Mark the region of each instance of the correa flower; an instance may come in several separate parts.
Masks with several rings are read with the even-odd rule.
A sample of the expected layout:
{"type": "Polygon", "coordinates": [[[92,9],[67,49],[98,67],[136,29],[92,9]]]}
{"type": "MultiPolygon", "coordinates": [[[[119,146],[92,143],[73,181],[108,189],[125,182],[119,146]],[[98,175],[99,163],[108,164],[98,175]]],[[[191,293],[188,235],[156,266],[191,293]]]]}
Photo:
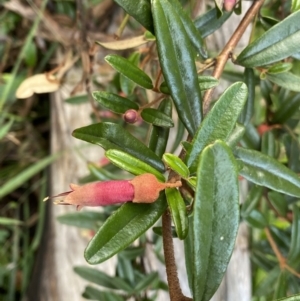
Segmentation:
{"type": "Polygon", "coordinates": [[[64,205],[75,205],[79,209],[85,206],[104,206],[131,201],[135,203],[151,203],[157,200],[159,196],[159,192],[165,188],[178,187],[182,185],[181,180],[174,183],[160,183],[153,174],[146,173],[135,177],[131,180],[115,180],[91,183],[81,186],[73,184],[70,184],[71,190],[54,196],[45,198],[44,201],[45,201],[51,198],[62,198],[54,202],[55,204],[64,205]]]}

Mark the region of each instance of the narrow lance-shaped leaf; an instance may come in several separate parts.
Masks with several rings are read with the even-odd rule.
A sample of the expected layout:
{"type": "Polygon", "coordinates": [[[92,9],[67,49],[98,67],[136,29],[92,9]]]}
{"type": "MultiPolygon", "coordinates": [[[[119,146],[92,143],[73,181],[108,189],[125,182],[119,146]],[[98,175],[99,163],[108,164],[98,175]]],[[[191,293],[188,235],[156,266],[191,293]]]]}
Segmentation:
{"type": "Polygon", "coordinates": [[[250,181],[258,185],[267,187],[276,191],[284,193],[291,196],[300,197],[300,179],[298,175],[274,159],[257,151],[237,147],[235,151],[238,160],[242,165],[243,167],[240,171],[240,175],[241,175],[250,181]]]}
{"type": "Polygon", "coordinates": [[[246,67],[251,67],[262,66],[270,64],[279,61],[299,52],[300,26],[299,18],[300,16],[300,11],[297,11],[286,18],[271,28],[260,37],[253,42],[244,49],[238,57],[236,63],[246,67]]]}
{"type": "Polygon", "coordinates": [[[142,87],[146,89],[152,89],[153,87],[152,81],[150,77],[143,71],[131,62],[123,57],[113,54],[109,55],[108,54],[105,58],[106,62],[108,63],[116,70],[126,77],[142,87]]]}
{"type": "Polygon", "coordinates": [[[113,0],[117,3],[130,15],[132,16],[141,24],[152,33],[154,32],[153,27],[153,22],[151,13],[151,9],[150,0],[113,0]]]}
{"type": "MultiPolygon", "coordinates": [[[[149,148],[153,151],[154,151],[157,156],[161,157],[165,151],[169,135],[169,128],[164,128],[153,125],[152,128],[150,135],[149,144],[149,148]]],[[[171,118],[172,118],[172,103],[170,99],[164,99],[160,104],[158,108],[158,110],[162,112],[171,118]]]]}
{"type": "Polygon", "coordinates": [[[160,158],[152,151],[148,148],[143,143],[133,136],[121,126],[114,123],[104,122],[102,123],[94,124],[84,127],[77,129],[73,132],[73,136],[79,139],[92,143],[99,145],[106,150],[111,149],[118,149],[123,151],[147,163],[159,171],[164,173],[164,165],[160,158]]]}
{"type": "Polygon", "coordinates": [[[204,148],[204,147],[218,139],[225,140],[228,138],[235,126],[238,118],[244,106],[247,96],[247,88],[245,84],[240,82],[237,82],[231,86],[224,92],[203,121],[192,142],[192,149],[187,155],[186,159],[187,165],[190,169],[191,173],[195,172],[199,155],[204,148]]]}
{"type": "Polygon", "coordinates": [[[293,207],[293,215],[292,232],[290,248],[288,256],[288,263],[292,266],[298,266],[300,261],[300,242],[299,238],[300,234],[300,211],[296,204],[293,207]]]}
{"type": "Polygon", "coordinates": [[[160,197],[156,202],[149,204],[142,204],[126,203],[112,214],[107,220],[89,243],[85,251],[85,259],[91,264],[97,264],[103,262],[128,246],[154,224],[166,209],[167,203],[162,193],[160,197]]]}
{"type": "MultiPolygon", "coordinates": [[[[271,74],[267,73],[267,79],[268,79],[272,82],[282,87],[292,91],[299,92],[300,92],[300,87],[299,83],[300,81],[300,77],[293,74],[289,72],[283,72],[285,73],[271,74]]],[[[299,35],[299,40],[300,38],[300,33],[299,35]]]]}
{"type": "Polygon", "coordinates": [[[187,167],[184,163],[179,157],[169,153],[167,153],[163,155],[163,161],[173,170],[179,175],[184,178],[188,178],[189,176],[189,171],[187,167]]]}
{"type": "Polygon", "coordinates": [[[139,106],[134,102],[126,98],[119,96],[119,95],[104,91],[96,91],[92,93],[93,98],[99,103],[106,108],[116,113],[123,114],[128,110],[130,109],[137,110],[139,109],[139,106]]]}
{"type": "Polygon", "coordinates": [[[168,0],[173,8],[174,8],[180,18],[188,36],[192,44],[196,49],[199,53],[202,59],[207,59],[208,57],[205,42],[200,33],[195,26],[190,17],[187,13],[188,12],[184,11],[179,1],[177,0],[168,0]]]}
{"type": "Polygon", "coordinates": [[[194,23],[196,27],[200,32],[203,38],[204,38],[211,34],[222,26],[232,14],[232,10],[231,12],[223,12],[222,16],[218,16],[218,9],[214,8],[202,15],[194,21],[194,23]]]}
{"type": "Polygon", "coordinates": [[[165,191],[167,200],[172,217],[172,218],[178,238],[182,240],[187,236],[188,232],[188,226],[189,226],[187,213],[185,204],[183,199],[179,191],[175,188],[167,188],[165,191]]]}
{"type": "Polygon", "coordinates": [[[142,116],[143,120],[149,123],[157,126],[169,128],[174,126],[173,119],[164,113],[156,109],[152,108],[144,108],[141,113],[141,118],[142,116]]]}
{"type": "Polygon", "coordinates": [[[157,39],[157,43],[159,59],[164,77],[174,101],[179,117],[191,135],[193,135],[200,124],[202,116],[201,94],[198,83],[196,69],[193,54],[190,46],[190,42],[184,27],[176,11],[167,0],[152,0],[152,11],[154,22],[155,34],[157,39]]]}
{"type": "Polygon", "coordinates": [[[254,111],[255,91],[255,79],[254,72],[252,68],[245,68],[244,76],[246,85],[247,85],[248,91],[248,95],[247,99],[246,104],[239,118],[239,122],[246,126],[247,126],[251,119],[253,115],[254,111]]]}
{"type": "Polygon", "coordinates": [[[129,172],[135,175],[140,175],[146,173],[150,173],[154,174],[157,178],[158,179],[164,182],[165,180],[164,176],[160,173],[154,168],[146,163],[122,151],[114,149],[109,149],[111,150],[106,151],[105,155],[112,163],[120,168],[129,172]]]}
{"type": "Polygon", "coordinates": [[[203,151],[200,156],[197,173],[197,182],[196,193],[194,202],[193,225],[192,229],[194,242],[193,247],[193,253],[190,260],[193,262],[193,291],[194,301],[206,301],[210,300],[220,284],[230,259],[234,246],[239,223],[239,190],[237,177],[238,175],[237,166],[233,155],[229,147],[223,141],[217,141],[215,144],[207,146],[203,151]]]}

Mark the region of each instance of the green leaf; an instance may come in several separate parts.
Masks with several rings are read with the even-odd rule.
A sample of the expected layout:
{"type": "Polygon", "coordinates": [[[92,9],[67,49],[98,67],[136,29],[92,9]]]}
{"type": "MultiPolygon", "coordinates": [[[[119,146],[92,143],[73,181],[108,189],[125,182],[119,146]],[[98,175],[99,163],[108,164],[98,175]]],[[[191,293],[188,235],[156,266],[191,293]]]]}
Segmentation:
{"type": "Polygon", "coordinates": [[[139,106],[134,102],[128,99],[112,93],[103,91],[96,91],[92,93],[93,98],[103,106],[108,109],[116,113],[123,114],[128,110],[130,109],[137,110],[139,109],[139,106]]]}
{"type": "MultiPolygon", "coordinates": [[[[292,91],[299,92],[300,92],[300,87],[299,83],[300,81],[300,77],[293,74],[289,72],[284,72],[286,73],[271,74],[267,73],[266,75],[268,80],[269,79],[272,82],[282,87],[292,91]]],[[[300,33],[299,35],[299,40],[300,38],[300,33]]]]}
{"type": "Polygon", "coordinates": [[[291,9],[292,12],[295,12],[300,10],[300,1],[298,0],[292,0],[292,4],[291,9]]]}
{"type": "Polygon", "coordinates": [[[251,120],[252,117],[254,112],[255,90],[255,81],[254,70],[251,68],[245,68],[244,77],[248,90],[248,95],[246,103],[244,108],[239,118],[239,122],[246,126],[248,125],[251,120]]]}
{"type": "Polygon", "coordinates": [[[32,165],[26,168],[18,174],[12,178],[10,179],[4,184],[0,187],[0,200],[5,196],[13,191],[17,188],[19,187],[39,172],[43,170],[57,159],[60,155],[61,154],[53,154],[55,155],[48,156],[38,161],[32,165]]]}
{"type": "MultiPolygon", "coordinates": [[[[164,128],[157,126],[153,125],[152,128],[150,135],[149,144],[149,148],[155,152],[157,156],[161,157],[165,151],[167,145],[169,134],[169,128],[164,128]]],[[[172,101],[169,99],[164,99],[160,104],[158,108],[158,110],[162,112],[171,118],[172,118],[172,101]]]]}
{"type": "Polygon", "coordinates": [[[168,0],[178,15],[183,25],[190,40],[192,44],[200,55],[203,60],[207,59],[208,57],[205,42],[201,35],[195,26],[187,12],[183,10],[181,5],[179,1],[177,0],[168,0]]]}
{"type": "Polygon", "coordinates": [[[267,187],[276,191],[284,193],[293,196],[300,197],[300,180],[298,175],[274,159],[257,151],[237,147],[235,151],[235,155],[237,156],[237,159],[243,166],[239,174],[248,180],[258,185],[267,187]]]}
{"type": "Polygon", "coordinates": [[[300,26],[299,18],[300,16],[300,11],[297,11],[286,18],[271,28],[260,37],[246,47],[237,58],[236,63],[246,67],[250,67],[263,66],[279,61],[299,52],[300,26]]]}
{"type": "Polygon", "coordinates": [[[37,54],[37,50],[36,46],[34,42],[28,44],[26,48],[26,53],[25,51],[24,58],[25,62],[28,67],[32,67],[36,66],[37,59],[38,55],[37,54]]]}
{"type": "Polygon", "coordinates": [[[141,118],[142,116],[143,120],[149,123],[157,126],[169,128],[174,126],[173,120],[169,116],[162,112],[156,109],[152,108],[144,108],[141,113],[141,118]]]}
{"type": "Polygon", "coordinates": [[[60,223],[64,224],[81,228],[91,229],[95,229],[96,226],[103,223],[105,216],[104,214],[100,212],[88,211],[82,211],[84,212],[67,213],[63,215],[58,216],[57,219],[60,223]]]}
{"type": "Polygon", "coordinates": [[[70,97],[66,99],[65,98],[65,102],[69,104],[76,105],[88,102],[88,95],[86,94],[82,94],[84,95],[78,95],[70,97]]]}
{"type": "Polygon", "coordinates": [[[153,22],[152,18],[150,1],[148,0],[113,0],[117,3],[130,15],[133,17],[142,25],[148,30],[153,33],[154,31],[153,26],[153,22]]]}
{"type": "Polygon", "coordinates": [[[135,175],[140,175],[146,173],[150,173],[156,176],[159,180],[164,182],[165,180],[164,176],[154,168],[146,163],[120,150],[115,149],[111,149],[107,151],[106,151],[105,155],[112,163],[120,168],[129,172],[135,175]]]}
{"type": "Polygon", "coordinates": [[[282,216],[285,217],[288,211],[288,205],[283,195],[278,193],[274,191],[269,191],[268,194],[268,199],[277,212],[282,216]]]}
{"type": "Polygon", "coordinates": [[[269,156],[275,158],[277,153],[275,137],[274,133],[272,131],[268,131],[263,134],[261,144],[261,152],[264,154],[269,156]]]}
{"type": "Polygon", "coordinates": [[[224,11],[221,17],[218,14],[218,9],[214,8],[197,18],[194,22],[195,26],[200,32],[203,38],[204,38],[211,34],[221,27],[227,20],[231,15],[233,11],[229,12],[224,11]]]}
{"type": "Polygon", "coordinates": [[[300,234],[300,211],[297,205],[293,205],[293,217],[292,230],[290,248],[289,253],[287,258],[288,260],[288,264],[293,267],[294,266],[295,267],[299,265],[300,261],[300,242],[299,238],[300,234]]]}
{"type": "Polygon", "coordinates": [[[17,219],[2,217],[0,217],[0,225],[5,226],[17,226],[22,225],[25,223],[22,221],[17,219]]]}
{"type": "Polygon", "coordinates": [[[274,113],[272,122],[273,121],[275,123],[284,123],[294,116],[295,112],[296,113],[300,106],[300,94],[298,93],[296,94],[290,98],[284,99],[276,112],[274,113]]]}
{"type": "Polygon", "coordinates": [[[167,206],[167,203],[162,193],[159,199],[155,202],[151,204],[141,204],[127,203],[123,205],[110,216],[89,243],[85,251],[85,259],[91,264],[97,264],[103,262],[128,246],[136,239],[140,236],[155,223],[165,210],[167,206]]]}
{"type": "MultiPolygon", "coordinates": [[[[121,90],[127,95],[131,95],[133,92],[136,86],[137,85],[123,75],[121,73],[120,78],[120,82],[121,90]]],[[[134,52],[129,56],[128,60],[134,64],[137,67],[140,59],[140,53],[136,52],[134,52]]]]}
{"type": "Polygon", "coordinates": [[[267,72],[269,74],[275,74],[287,72],[293,67],[293,64],[288,62],[287,63],[283,62],[279,62],[269,68],[267,72]]]}
{"type": "Polygon", "coordinates": [[[73,136],[79,139],[92,143],[99,145],[106,150],[111,149],[118,149],[131,155],[150,165],[159,171],[164,172],[165,168],[163,163],[159,157],[149,149],[140,141],[119,125],[114,123],[104,122],[102,123],[94,124],[84,127],[77,129],[73,132],[73,136]]]}
{"type": "Polygon", "coordinates": [[[227,145],[231,147],[232,148],[234,148],[242,138],[245,133],[246,130],[244,126],[237,123],[235,127],[230,135],[226,140],[227,145]]]}
{"type": "Polygon", "coordinates": [[[152,81],[150,77],[143,71],[131,62],[123,57],[113,54],[109,55],[108,54],[105,58],[106,62],[108,63],[116,70],[126,77],[142,87],[146,89],[152,89],[153,87],[152,81]]]}
{"type": "Polygon", "coordinates": [[[4,138],[7,133],[8,133],[10,129],[13,124],[14,120],[11,118],[7,123],[3,125],[4,124],[1,124],[0,133],[0,140],[4,138]]]}
{"type": "Polygon", "coordinates": [[[216,139],[226,140],[229,136],[234,128],[245,103],[247,96],[247,88],[245,84],[240,82],[237,82],[229,87],[221,96],[203,121],[192,142],[192,147],[191,151],[186,158],[187,165],[192,173],[196,171],[197,160],[201,152],[208,144],[213,143],[216,139]]]}
{"type": "Polygon", "coordinates": [[[176,11],[167,0],[152,0],[152,10],[155,32],[157,40],[158,55],[164,77],[176,107],[179,117],[191,135],[195,133],[202,119],[201,93],[198,84],[197,75],[193,53],[190,46],[190,42],[184,27],[176,11]]]}
{"type": "Polygon", "coordinates": [[[195,301],[209,301],[220,284],[230,259],[234,246],[239,223],[239,194],[237,165],[229,147],[223,141],[217,141],[215,144],[207,146],[203,151],[200,156],[197,173],[197,188],[194,202],[193,229],[192,227],[194,242],[193,251],[190,258],[193,262],[193,295],[195,301]]]}
{"type": "Polygon", "coordinates": [[[172,217],[172,218],[178,238],[182,240],[185,239],[188,233],[188,226],[189,226],[187,213],[185,204],[183,199],[179,191],[175,188],[167,188],[165,191],[167,200],[172,217]]]}
{"type": "Polygon", "coordinates": [[[260,200],[262,196],[263,191],[263,187],[255,185],[253,185],[250,190],[245,201],[242,205],[241,212],[241,216],[244,218],[248,216],[256,206],[260,200]]]}
{"type": "Polygon", "coordinates": [[[179,157],[169,153],[167,153],[163,155],[163,161],[174,171],[183,178],[188,178],[189,176],[189,171],[187,167],[184,163],[179,157]]]}
{"type": "Polygon", "coordinates": [[[76,273],[84,279],[88,281],[107,288],[112,289],[123,290],[127,292],[132,292],[133,288],[122,279],[118,277],[112,277],[103,272],[98,270],[94,268],[78,266],[74,268],[74,272],[76,273]]]}
{"type": "MultiPolygon", "coordinates": [[[[219,81],[215,78],[211,76],[198,76],[198,80],[200,91],[204,91],[212,88],[218,85],[219,81]]],[[[167,82],[162,82],[159,89],[162,93],[166,94],[170,94],[170,92],[166,83],[167,82]]]]}
{"type": "Polygon", "coordinates": [[[250,226],[254,228],[263,229],[268,226],[268,223],[264,215],[259,211],[255,209],[254,208],[245,218],[245,219],[250,226]]]}
{"type": "Polygon", "coordinates": [[[137,283],[136,284],[135,288],[135,292],[139,293],[143,292],[148,289],[155,285],[159,280],[159,276],[157,272],[152,272],[146,275],[137,283]]]}
{"type": "Polygon", "coordinates": [[[300,294],[298,294],[296,295],[280,299],[274,300],[277,301],[300,301],[300,294]]]}
{"type": "Polygon", "coordinates": [[[119,295],[116,294],[112,292],[106,291],[101,291],[95,288],[90,286],[86,286],[85,290],[82,295],[84,298],[92,300],[105,301],[125,301],[125,299],[119,295]]]}
{"type": "Polygon", "coordinates": [[[280,274],[277,281],[273,298],[275,299],[279,298],[286,297],[286,296],[288,292],[288,281],[287,276],[288,276],[286,271],[284,269],[280,274]]]}

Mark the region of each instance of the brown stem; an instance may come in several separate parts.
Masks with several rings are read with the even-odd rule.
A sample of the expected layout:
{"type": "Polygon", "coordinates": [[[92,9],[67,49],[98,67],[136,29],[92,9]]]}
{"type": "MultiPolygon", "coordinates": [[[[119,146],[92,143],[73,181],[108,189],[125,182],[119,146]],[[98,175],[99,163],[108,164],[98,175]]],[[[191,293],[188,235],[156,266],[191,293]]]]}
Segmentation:
{"type": "MultiPolygon", "coordinates": [[[[241,38],[245,31],[248,26],[254,18],[258,12],[264,1],[265,0],[258,0],[253,2],[253,5],[249,9],[245,15],[241,22],[228,42],[220,54],[216,59],[215,67],[213,72],[213,76],[218,79],[219,79],[224,69],[225,65],[227,61],[231,56],[232,52],[241,38]]],[[[205,115],[208,111],[210,106],[213,89],[211,89],[206,91],[203,100],[203,109],[205,115]]]]}
{"type": "Polygon", "coordinates": [[[299,278],[300,278],[300,273],[299,273],[296,271],[286,263],[286,259],[281,253],[273,238],[269,229],[267,227],[264,229],[268,240],[274,253],[277,258],[278,259],[281,270],[287,270],[292,274],[299,278]]]}
{"type": "Polygon", "coordinates": [[[171,218],[168,210],[166,210],[162,217],[162,227],[163,241],[163,245],[165,260],[167,279],[169,287],[170,301],[191,301],[192,299],[185,296],[182,293],[177,273],[177,269],[175,261],[173,241],[171,227],[171,218]]]}

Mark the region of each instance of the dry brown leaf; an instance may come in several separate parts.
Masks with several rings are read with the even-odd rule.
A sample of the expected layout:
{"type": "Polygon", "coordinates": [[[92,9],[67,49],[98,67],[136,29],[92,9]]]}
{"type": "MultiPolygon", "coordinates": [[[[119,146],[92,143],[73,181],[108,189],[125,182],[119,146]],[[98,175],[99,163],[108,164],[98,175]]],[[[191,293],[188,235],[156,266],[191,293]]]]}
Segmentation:
{"type": "Polygon", "coordinates": [[[26,79],[21,83],[16,92],[16,97],[20,99],[25,99],[32,96],[35,93],[39,94],[42,93],[48,93],[57,91],[60,87],[60,83],[55,76],[51,75],[48,75],[45,73],[41,74],[37,74],[30,77],[26,79]]]}
{"type": "Polygon", "coordinates": [[[113,50],[123,50],[137,47],[142,45],[148,42],[143,34],[140,36],[124,40],[118,40],[111,42],[103,42],[97,41],[97,43],[105,48],[113,50]]]}

